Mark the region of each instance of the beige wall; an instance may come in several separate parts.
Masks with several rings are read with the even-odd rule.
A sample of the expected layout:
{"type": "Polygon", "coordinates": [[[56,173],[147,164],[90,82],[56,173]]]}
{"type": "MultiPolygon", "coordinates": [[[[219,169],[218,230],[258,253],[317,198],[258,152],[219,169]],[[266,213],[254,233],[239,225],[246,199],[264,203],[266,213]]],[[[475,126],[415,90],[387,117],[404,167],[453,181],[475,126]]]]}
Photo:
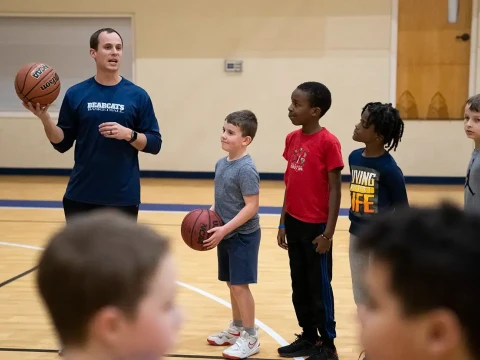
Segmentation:
{"type": "MultiPolygon", "coordinates": [[[[291,91],[301,82],[311,80],[322,81],[332,89],[334,105],[322,123],[337,135],[342,143],[345,163],[350,151],[360,145],[350,140],[353,128],[359,117],[361,107],[368,101],[389,101],[391,5],[390,0],[299,0],[284,2],[273,0],[245,0],[241,4],[218,0],[121,0],[43,1],[41,6],[32,0],[1,2],[0,12],[30,13],[34,10],[47,14],[56,13],[77,14],[102,13],[135,14],[136,82],[150,93],[159,119],[164,142],[160,156],[141,155],[141,165],[144,170],[213,171],[215,161],[222,155],[219,140],[223,120],[228,112],[244,108],[252,109],[259,117],[259,132],[250,148],[260,172],[283,172],[285,166],[282,155],[285,134],[294,129],[286,115],[291,91]],[[222,71],[224,58],[244,59],[244,72],[240,74],[227,74],[222,71]]],[[[407,121],[403,140],[394,156],[408,176],[463,176],[473,146],[464,136],[461,122],[423,122],[407,121]]],[[[58,154],[49,145],[38,120],[30,118],[1,119],[0,167],[15,167],[68,168],[72,166],[73,152],[58,154]]]]}

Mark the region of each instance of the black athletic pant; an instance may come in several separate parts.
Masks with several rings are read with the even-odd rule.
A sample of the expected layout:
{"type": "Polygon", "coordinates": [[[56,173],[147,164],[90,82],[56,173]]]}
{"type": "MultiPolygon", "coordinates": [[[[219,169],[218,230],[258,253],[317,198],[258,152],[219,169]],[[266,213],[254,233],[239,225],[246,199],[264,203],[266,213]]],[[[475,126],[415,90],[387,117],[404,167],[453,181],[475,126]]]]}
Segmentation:
{"type": "Polygon", "coordinates": [[[138,220],[139,205],[125,206],[111,206],[101,205],[79,202],[68,199],[64,197],[63,199],[63,203],[64,213],[67,221],[67,223],[69,219],[77,214],[85,213],[96,209],[103,208],[111,208],[119,210],[128,215],[132,216],[136,220],[138,220]]]}
{"type": "Polygon", "coordinates": [[[304,334],[307,338],[316,337],[318,331],[324,342],[332,341],[336,336],[336,325],[334,317],[334,298],[331,284],[332,276],[332,246],[328,252],[321,254],[315,251],[316,245],[311,243],[315,238],[324,232],[326,224],[320,224],[306,223],[296,219],[287,213],[285,217],[285,227],[292,282],[292,298],[299,326],[303,328],[304,334]]]}

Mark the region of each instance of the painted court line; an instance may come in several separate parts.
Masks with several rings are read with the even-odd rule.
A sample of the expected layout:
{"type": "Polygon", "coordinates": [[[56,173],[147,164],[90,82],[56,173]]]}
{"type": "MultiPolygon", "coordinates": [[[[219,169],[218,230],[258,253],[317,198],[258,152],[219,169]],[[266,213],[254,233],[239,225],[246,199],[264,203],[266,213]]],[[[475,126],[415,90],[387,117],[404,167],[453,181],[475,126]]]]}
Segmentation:
{"type": "Polygon", "coordinates": [[[23,248],[40,251],[43,251],[44,249],[44,248],[33,246],[20,244],[5,242],[0,242],[0,245],[8,246],[12,247],[23,248]]]}
{"type": "MultiPolygon", "coordinates": [[[[28,207],[30,206],[21,207],[13,206],[15,207],[9,206],[0,206],[0,209],[17,210],[46,210],[44,211],[53,210],[63,210],[62,208],[48,207],[28,207]]],[[[179,214],[186,214],[190,211],[184,210],[173,211],[157,210],[148,210],[140,209],[140,213],[158,213],[179,214]]],[[[273,216],[277,217],[281,214],[265,213],[259,212],[260,217],[261,216],[273,216]]],[[[343,216],[338,216],[341,217],[343,216]]]]}
{"type": "MultiPolygon", "coordinates": [[[[177,281],[178,285],[195,292],[208,298],[230,309],[231,309],[231,304],[228,302],[210,293],[189,284],[183,282],[177,281]]],[[[271,328],[263,322],[255,318],[255,324],[266,333],[282,346],[290,344],[276,332],[271,328]]],[[[28,245],[6,242],[0,242],[0,245],[19,248],[23,248],[33,250],[42,251],[45,249],[40,247],[28,245]]],[[[296,360],[304,360],[301,356],[293,359],[296,360]]]]}
{"type": "MultiPolygon", "coordinates": [[[[189,359],[212,360],[225,360],[225,358],[221,356],[202,355],[184,354],[165,354],[163,358],[180,358],[189,359]]],[[[58,353],[58,350],[48,349],[43,349],[21,348],[0,348],[0,352],[9,352],[32,353],[58,353]]],[[[254,360],[278,360],[274,358],[263,358],[255,357],[254,360]]]]}
{"type": "Polygon", "coordinates": [[[38,266],[36,266],[32,268],[17,275],[7,280],[0,283],[0,288],[1,288],[23,277],[37,270],[38,266]]]}
{"type": "MultiPolygon", "coordinates": [[[[62,201],[54,200],[30,200],[8,199],[0,199],[0,208],[11,209],[63,209],[62,201]]],[[[161,203],[142,203],[140,206],[140,212],[154,212],[177,213],[186,213],[195,209],[208,209],[211,205],[199,204],[183,204],[161,203]]],[[[259,215],[280,216],[282,208],[278,206],[259,206],[259,215]]],[[[344,208],[341,208],[339,214],[340,217],[348,216],[348,209],[344,208]]]]}
{"type": "MultiPolygon", "coordinates": [[[[62,208],[48,207],[36,207],[26,206],[22,207],[14,206],[1,206],[0,204],[0,209],[17,210],[47,210],[45,211],[52,210],[63,210],[62,208]]],[[[175,211],[157,210],[150,210],[140,209],[139,213],[157,213],[180,214],[186,214],[191,210],[179,210],[175,211]]],[[[264,213],[259,210],[259,215],[263,217],[267,216],[270,217],[278,217],[281,213],[264,213]]],[[[341,209],[338,218],[344,218],[348,217],[348,209],[341,209]]]]}

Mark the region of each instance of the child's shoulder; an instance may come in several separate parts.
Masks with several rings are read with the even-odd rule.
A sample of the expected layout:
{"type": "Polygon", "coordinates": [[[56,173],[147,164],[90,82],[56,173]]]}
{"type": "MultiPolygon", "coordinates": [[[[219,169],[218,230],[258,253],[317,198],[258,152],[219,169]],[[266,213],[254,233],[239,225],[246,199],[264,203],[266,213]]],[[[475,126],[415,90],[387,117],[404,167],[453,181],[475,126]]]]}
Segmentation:
{"type": "Polygon", "coordinates": [[[376,168],[377,170],[387,172],[392,171],[390,170],[398,171],[399,167],[393,156],[389,152],[385,152],[382,156],[372,158],[368,157],[364,157],[363,154],[365,147],[364,147],[353,150],[349,155],[348,160],[351,165],[363,166],[376,168]]]}
{"type": "Polygon", "coordinates": [[[227,156],[224,156],[217,160],[215,167],[216,168],[220,165],[224,165],[230,167],[236,168],[241,170],[242,169],[246,169],[251,168],[255,170],[256,172],[256,165],[253,159],[250,154],[246,154],[246,155],[239,159],[233,161],[229,161],[227,156]]]}
{"type": "Polygon", "coordinates": [[[217,160],[214,167],[215,173],[217,176],[220,171],[220,173],[224,171],[225,171],[226,167],[227,167],[228,161],[226,156],[223,156],[217,160]]]}
{"type": "Polygon", "coordinates": [[[224,156],[220,158],[216,161],[215,165],[216,167],[221,164],[224,163],[228,162],[227,161],[227,157],[225,156],[224,156]]]}
{"type": "Polygon", "coordinates": [[[245,164],[247,164],[255,166],[255,162],[253,158],[250,154],[246,154],[244,157],[245,164]]]}
{"type": "Polygon", "coordinates": [[[240,171],[242,172],[244,171],[248,171],[258,173],[256,165],[254,159],[250,156],[252,155],[247,154],[242,160],[239,165],[240,171]]]}
{"type": "Polygon", "coordinates": [[[337,136],[326,128],[327,127],[323,127],[322,131],[319,132],[319,135],[323,137],[326,141],[337,142],[339,142],[339,140],[337,136]]]}
{"type": "Polygon", "coordinates": [[[361,158],[362,156],[362,154],[365,148],[364,147],[353,150],[349,155],[349,159],[354,159],[361,158]]]}
{"type": "Polygon", "coordinates": [[[255,183],[260,181],[260,176],[254,161],[252,157],[248,154],[243,157],[235,161],[231,164],[228,164],[229,167],[233,166],[232,170],[235,170],[230,173],[230,177],[232,181],[238,181],[246,183],[255,183]]]}
{"type": "Polygon", "coordinates": [[[301,135],[302,131],[301,127],[300,129],[296,129],[288,133],[285,138],[287,142],[293,138],[298,136],[301,135]]]}
{"type": "Polygon", "coordinates": [[[388,170],[392,171],[396,173],[398,172],[402,173],[402,171],[400,167],[393,156],[388,152],[387,151],[384,162],[384,167],[388,170]]]}
{"type": "Polygon", "coordinates": [[[312,144],[318,151],[322,152],[325,147],[329,148],[329,147],[333,146],[341,149],[341,145],[338,137],[328,130],[328,129],[324,127],[319,131],[312,135],[304,135],[301,128],[293,131],[287,134],[285,143],[287,147],[292,143],[292,139],[295,142],[300,141],[300,143],[306,142],[312,144]]]}
{"type": "Polygon", "coordinates": [[[341,144],[337,136],[330,132],[327,128],[323,127],[321,131],[319,131],[316,135],[315,141],[318,145],[319,151],[325,151],[323,150],[327,148],[329,149],[334,148],[341,149],[341,144]]]}

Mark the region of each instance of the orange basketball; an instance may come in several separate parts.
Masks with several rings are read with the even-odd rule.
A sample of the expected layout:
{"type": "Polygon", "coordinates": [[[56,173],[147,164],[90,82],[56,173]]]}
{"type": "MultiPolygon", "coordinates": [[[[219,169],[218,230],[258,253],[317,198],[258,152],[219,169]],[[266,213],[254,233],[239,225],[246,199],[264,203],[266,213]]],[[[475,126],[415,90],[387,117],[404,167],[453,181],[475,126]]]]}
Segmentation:
{"type": "Polygon", "coordinates": [[[189,212],[184,218],[181,225],[181,236],[185,243],[191,248],[198,251],[204,251],[203,242],[211,236],[206,232],[215,227],[222,226],[223,223],[219,215],[215,212],[208,209],[196,209],[189,212]]]}
{"type": "Polygon", "coordinates": [[[41,63],[29,63],[21,68],[18,72],[15,79],[15,89],[18,97],[25,103],[31,102],[35,106],[37,102],[42,106],[50,105],[55,101],[59,94],[61,86],[59,77],[55,70],[51,66],[41,63]]]}

